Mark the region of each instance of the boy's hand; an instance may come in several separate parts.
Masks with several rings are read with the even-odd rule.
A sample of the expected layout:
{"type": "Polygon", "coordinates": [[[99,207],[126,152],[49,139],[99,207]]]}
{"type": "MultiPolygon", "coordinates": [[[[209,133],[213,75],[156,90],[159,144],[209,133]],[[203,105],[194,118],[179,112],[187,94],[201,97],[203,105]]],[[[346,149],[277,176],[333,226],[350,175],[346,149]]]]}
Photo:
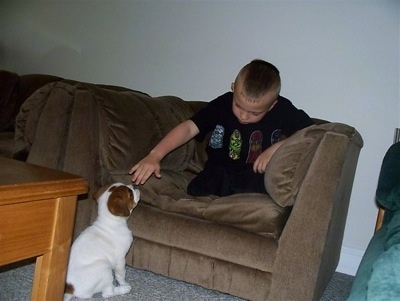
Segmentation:
{"type": "Polygon", "coordinates": [[[253,165],[253,171],[256,173],[264,173],[269,162],[272,156],[279,147],[283,144],[284,140],[274,143],[274,144],[261,153],[255,161],[253,165]]]}
{"type": "Polygon", "coordinates": [[[151,154],[150,154],[140,161],[130,169],[129,174],[132,174],[132,182],[137,185],[139,185],[144,184],[153,173],[157,178],[161,178],[160,167],[160,163],[159,159],[155,156],[151,154]]]}

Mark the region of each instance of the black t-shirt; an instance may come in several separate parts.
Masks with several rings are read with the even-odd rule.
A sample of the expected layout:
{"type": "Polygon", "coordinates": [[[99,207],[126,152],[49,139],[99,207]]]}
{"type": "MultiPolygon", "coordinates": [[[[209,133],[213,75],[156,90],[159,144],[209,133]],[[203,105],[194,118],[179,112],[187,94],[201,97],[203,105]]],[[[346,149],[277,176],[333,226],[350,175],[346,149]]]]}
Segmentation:
{"type": "Polygon", "coordinates": [[[213,163],[222,164],[227,168],[252,168],[254,162],[258,155],[273,144],[281,140],[283,136],[287,137],[299,130],[313,124],[311,118],[303,111],[298,109],[286,98],[279,96],[277,102],[271,110],[257,123],[245,124],[241,124],[232,112],[233,92],[228,92],[209,102],[207,106],[194,115],[191,119],[197,126],[200,132],[196,137],[197,141],[202,141],[206,135],[212,131],[211,137],[206,149],[208,156],[208,161],[213,163]]]}

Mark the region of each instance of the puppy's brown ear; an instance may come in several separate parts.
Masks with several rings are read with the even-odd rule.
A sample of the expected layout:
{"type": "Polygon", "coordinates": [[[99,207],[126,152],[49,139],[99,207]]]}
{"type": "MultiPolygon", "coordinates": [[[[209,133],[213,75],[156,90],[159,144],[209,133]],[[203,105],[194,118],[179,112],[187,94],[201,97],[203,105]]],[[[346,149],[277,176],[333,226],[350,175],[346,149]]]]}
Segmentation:
{"type": "Polygon", "coordinates": [[[100,188],[92,194],[92,198],[97,201],[100,196],[111,186],[109,185],[105,186],[104,186],[100,188]]]}
{"type": "Polygon", "coordinates": [[[123,216],[127,217],[130,215],[130,211],[133,207],[134,202],[133,199],[133,194],[131,190],[125,186],[119,186],[114,189],[111,194],[109,198],[107,203],[108,209],[113,215],[118,216],[123,216]]]}
{"type": "Polygon", "coordinates": [[[126,217],[130,215],[130,212],[127,205],[126,206],[126,201],[125,201],[119,197],[115,197],[117,198],[109,199],[108,204],[108,208],[111,213],[116,216],[126,216],[126,217]]]}

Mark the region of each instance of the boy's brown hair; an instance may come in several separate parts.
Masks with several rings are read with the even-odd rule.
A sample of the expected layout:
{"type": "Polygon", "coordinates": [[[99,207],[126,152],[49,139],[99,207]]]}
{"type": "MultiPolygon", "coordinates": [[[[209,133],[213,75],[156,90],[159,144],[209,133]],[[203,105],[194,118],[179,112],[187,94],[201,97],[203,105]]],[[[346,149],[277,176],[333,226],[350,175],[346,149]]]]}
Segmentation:
{"type": "Polygon", "coordinates": [[[281,85],[281,81],[278,69],[273,65],[263,60],[259,59],[255,59],[243,67],[240,71],[236,79],[236,80],[240,77],[243,81],[243,85],[244,91],[247,97],[255,98],[257,99],[263,96],[267,92],[275,90],[278,97],[281,85]]]}

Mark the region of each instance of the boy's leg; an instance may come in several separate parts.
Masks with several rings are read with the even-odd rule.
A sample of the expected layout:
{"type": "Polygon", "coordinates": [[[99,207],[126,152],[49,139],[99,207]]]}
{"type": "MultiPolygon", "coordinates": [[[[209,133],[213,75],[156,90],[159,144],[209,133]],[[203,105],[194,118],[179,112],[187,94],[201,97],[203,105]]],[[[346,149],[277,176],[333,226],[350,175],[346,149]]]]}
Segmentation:
{"type": "Polygon", "coordinates": [[[189,184],[187,188],[188,194],[195,196],[201,196],[212,195],[225,196],[230,194],[230,187],[228,174],[225,168],[220,165],[215,165],[207,162],[204,168],[189,184]]]}
{"type": "Polygon", "coordinates": [[[250,169],[245,170],[230,172],[229,174],[231,185],[231,194],[256,192],[254,193],[262,193],[266,194],[267,192],[265,188],[264,179],[264,173],[260,174],[261,173],[254,173],[254,171],[250,169]]]}

